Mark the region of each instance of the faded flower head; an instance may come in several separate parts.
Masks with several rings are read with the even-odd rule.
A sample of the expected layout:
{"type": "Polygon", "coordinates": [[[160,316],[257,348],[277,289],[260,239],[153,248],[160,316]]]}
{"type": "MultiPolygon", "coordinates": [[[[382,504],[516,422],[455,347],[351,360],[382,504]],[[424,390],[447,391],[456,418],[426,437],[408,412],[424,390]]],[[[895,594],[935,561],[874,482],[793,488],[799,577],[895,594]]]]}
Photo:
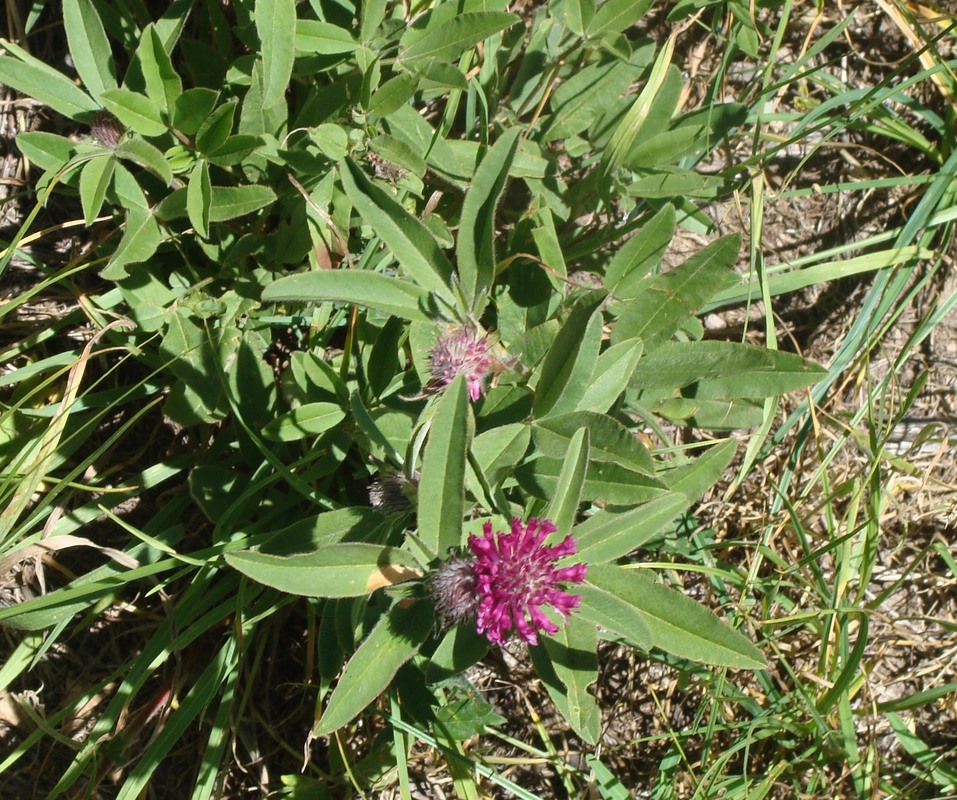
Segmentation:
{"type": "Polygon", "coordinates": [[[450,330],[438,338],[429,355],[431,370],[431,383],[441,387],[451,383],[457,375],[465,375],[468,394],[474,402],[478,400],[485,387],[485,377],[492,365],[488,353],[490,344],[487,336],[481,335],[472,327],[459,327],[450,330]]]}
{"type": "Polygon", "coordinates": [[[99,143],[110,148],[115,148],[125,133],[125,128],[113,114],[107,111],[101,110],[96,113],[93,119],[90,132],[93,138],[99,143]]]}
{"type": "Polygon", "coordinates": [[[430,589],[435,602],[435,610],[446,624],[450,626],[473,620],[477,611],[476,580],[473,559],[455,556],[442,563],[430,578],[430,589]]]}
{"type": "Polygon", "coordinates": [[[557,545],[546,546],[542,542],[557,529],[551,521],[531,518],[525,526],[518,518],[512,521],[510,533],[493,532],[491,523],[485,523],[482,536],[470,536],[468,544],[473,559],[457,557],[444,563],[432,577],[431,586],[437,610],[449,625],[475,619],[477,630],[495,644],[504,644],[511,629],[515,630],[521,639],[535,646],[538,642],[538,630],[554,635],[560,628],[541,609],[550,605],[564,620],[580,603],[580,596],[568,594],[559,587],[559,582],[580,583],[585,579],[586,564],[558,567],[558,560],[575,553],[575,543],[570,535],[557,545]]]}
{"type": "Polygon", "coordinates": [[[417,483],[402,474],[388,472],[380,474],[379,478],[371,484],[368,489],[370,503],[373,508],[388,513],[398,513],[406,511],[412,508],[412,500],[417,492],[417,483]]]}

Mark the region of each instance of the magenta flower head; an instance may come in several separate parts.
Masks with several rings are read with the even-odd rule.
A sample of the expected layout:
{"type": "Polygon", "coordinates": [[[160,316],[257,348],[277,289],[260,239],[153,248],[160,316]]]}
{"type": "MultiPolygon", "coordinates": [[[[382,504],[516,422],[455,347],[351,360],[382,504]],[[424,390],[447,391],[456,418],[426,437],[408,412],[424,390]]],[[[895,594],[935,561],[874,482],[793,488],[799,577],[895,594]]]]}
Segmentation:
{"type": "Polygon", "coordinates": [[[444,387],[451,383],[457,375],[465,375],[468,394],[473,401],[477,401],[485,388],[486,376],[490,369],[491,363],[488,353],[490,344],[487,336],[481,335],[473,327],[460,327],[452,329],[438,337],[429,355],[431,374],[430,384],[436,387],[444,387]]]}
{"type": "Polygon", "coordinates": [[[538,631],[553,635],[560,629],[541,609],[549,605],[564,620],[580,603],[580,596],[568,594],[559,587],[559,583],[582,583],[586,574],[586,564],[558,567],[558,561],[575,553],[576,547],[571,535],[556,545],[546,546],[542,542],[557,529],[551,521],[531,518],[525,526],[518,518],[512,521],[510,533],[493,532],[491,523],[485,523],[482,536],[469,536],[468,546],[474,559],[456,557],[444,563],[433,576],[431,586],[437,610],[449,625],[475,619],[477,630],[494,644],[504,644],[510,631],[514,629],[521,639],[532,645],[538,644],[538,631]]]}

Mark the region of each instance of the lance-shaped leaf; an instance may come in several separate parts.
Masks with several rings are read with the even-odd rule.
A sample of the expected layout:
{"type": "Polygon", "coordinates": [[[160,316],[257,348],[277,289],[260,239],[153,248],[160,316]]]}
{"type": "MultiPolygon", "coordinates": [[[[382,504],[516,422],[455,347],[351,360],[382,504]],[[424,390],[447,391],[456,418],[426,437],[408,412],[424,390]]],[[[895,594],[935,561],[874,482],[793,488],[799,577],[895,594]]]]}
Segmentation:
{"type": "Polygon", "coordinates": [[[126,267],[130,264],[145,261],[153,255],[163,240],[163,233],[155,217],[150,210],[132,206],[127,213],[123,236],[106,268],[101,273],[102,277],[109,280],[118,280],[126,277],[126,267]]]}
{"type": "Polygon", "coordinates": [[[70,54],[75,68],[86,87],[95,98],[103,92],[117,87],[117,82],[111,49],[103,25],[92,0],[63,0],[63,18],[70,54]]]}
{"type": "Polygon", "coordinates": [[[466,195],[461,214],[456,254],[459,273],[467,301],[474,306],[474,300],[479,293],[490,286],[494,278],[496,261],[494,245],[496,209],[518,146],[519,139],[522,129],[517,126],[508,130],[486,154],[476,172],[466,195]]]}
{"type": "Polygon", "coordinates": [[[737,442],[732,438],[710,448],[698,457],[678,465],[671,469],[659,472],[659,477],[674,491],[682,493],[690,502],[698,499],[722,477],[735,454],[737,442]]]}
{"type": "Polygon", "coordinates": [[[415,654],[431,633],[433,627],[432,612],[427,603],[419,602],[406,607],[395,605],[375,626],[351,658],[330,697],[328,703],[313,732],[314,736],[326,735],[348,723],[388,687],[399,668],[415,654]]]}
{"type": "Polygon", "coordinates": [[[423,289],[435,292],[451,301],[450,285],[453,268],[428,229],[382,189],[375,185],[351,160],[347,159],[340,169],[343,186],[356,209],[382,240],[399,263],[423,289]]]}
{"type": "Polygon", "coordinates": [[[479,11],[460,14],[426,32],[400,53],[400,63],[407,68],[416,68],[430,60],[447,62],[456,58],[468,48],[518,21],[518,17],[509,13],[493,11],[479,11]]]}
{"type": "Polygon", "coordinates": [[[90,225],[99,213],[107,190],[112,180],[116,159],[110,155],[103,157],[93,158],[85,164],[81,171],[79,189],[85,224],[90,225]]]}
{"type": "Polygon", "coordinates": [[[675,388],[684,388],[693,384],[708,387],[707,397],[764,397],[804,387],[815,382],[825,373],[822,368],[793,354],[741,343],[716,341],[666,342],[654,352],[643,357],[629,385],[652,397],[672,396],[675,388]]]}
{"type": "MultiPolygon", "coordinates": [[[[576,591],[582,598],[579,613],[583,619],[620,637],[627,645],[648,652],[653,644],[653,639],[643,616],[640,611],[617,594],[593,583],[588,580],[589,575],[584,583],[576,587],[576,591]]],[[[589,574],[594,569],[594,565],[589,563],[589,574]]]]}
{"type": "MultiPolygon", "coordinates": [[[[760,652],[743,634],[729,627],[703,606],[677,591],[657,582],[636,570],[610,565],[590,564],[583,592],[583,602],[592,603],[587,587],[593,587],[620,601],[636,613],[650,633],[653,646],[680,657],[706,664],[748,669],[761,669],[766,667],[766,661],[760,652]]],[[[612,629],[617,633],[625,635],[622,631],[612,629]]]]}
{"type": "MultiPolygon", "coordinates": [[[[614,505],[630,506],[663,495],[667,490],[664,484],[658,479],[629,470],[609,462],[593,462],[587,468],[583,493],[583,500],[601,501],[614,505]]],[[[563,467],[563,459],[542,457],[521,465],[515,471],[515,476],[522,487],[535,496],[545,499],[553,498],[557,489],[559,476],[563,467]]]]}
{"type": "Polygon", "coordinates": [[[119,119],[121,123],[137,133],[149,137],[159,136],[166,132],[167,128],[158,107],[151,99],[144,95],[122,87],[105,91],[101,94],[100,99],[104,106],[119,119]]]}
{"type": "Polygon", "coordinates": [[[300,20],[296,22],[295,33],[295,49],[300,52],[333,55],[354,52],[358,46],[357,42],[353,39],[349,31],[331,23],[312,20],[300,20]]]}
{"type": "Polygon", "coordinates": [[[200,160],[195,165],[190,175],[187,186],[187,213],[190,221],[197,234],[203,238],[207,237],[210,218],[211,196],[211,188],[208,163],[204,160],[200,160]]]}
{"type": "Polygon", "coordinates": [[[428,293],[409,282],[375,273],[349,270],[323,270],[314,272],[296,274],[278,279],[264,289],[262,299],[267,302],[290,301],[312,303],[335,301],[351,303],[410,320],[431,321],[431,317],[424,311],[430,299],[428,293]]]}
{"type": "Polygon", "coordinates": [[[239,551],[225,554],[228,564],[251,579],[287,593],[312,597],[354,597],[369,594],[377,589],[421,576],[412,556],[398,548],[362,543],[340,543],[327,546],[313,552],[282,556],[253,551],[239,551]]]}
{"type": "Polygon", "coordinates": [[[617,464],[627,469],[651,476],[655,475],[655,466],[648,451],[635,434],[621,423],[605,414],[597,414],[593,412],[577,411],[566,415],[552,416],[532,423],[532,433],[533,439],[540,452],[549,457],[560,458],[568,451],[570,440],[579,428],[584,427],[590,432],[591,451],[590,456],[592,461],[605,461],[617,464]]]}
{"type": "Polygon", "coordinates": [[[16,57],[0,57],[0,82],[25,94],[32,97],[60,113],[75,120],[88,122],[99,108],[97,103],[87,94],[61,73],[29,55],[30,54],[10,42],[3,42],[2,47],[16,57]]]}
{"type": "Polygon", "coordinates": [[[589,457],[589,433],[587,428],[581,427],[572,434],[564,457],[562,469],[558,477],[556,488],[545,516],[555,524],[557,530],[549,537],[551,541],[560,541],[571,532],[576,518],[578,506],[581,500],[589,457]]]}
{"type": "Polygon", "coordinates": [[[137,50],[141,70],[143,74],[147,96],[171,117],[177,100],[183,92],[182,82],[172,65],[171,61],[155,25],[151,23],[144,29],[137,50]]]}
{"type": "Polygon", "coordinates": [[[617,343],[633,338],[641,338],[647,352],[651,352],[660,344],[666,341],[714,295],[740,282],[740,278],[733,269],[740,246],[740,235],[730,235],[713,242],[680,265],[662,274],[646,277],[634,291],[634,297],[625,304],[612,333],[612,342],[617,343]]]}
{"type": "Polygon", "coordinates": [[[627,299],[636,296],[638,286],[643,277],[660,263],[667,247],[675,233],[677,224],[674,206],[667,204],[640,228],[613,256],[606,269],[604,283],[616,299],[627,299]]]}
{"type": "Polygon", "coordinates": [[[643,351],[642,341],[633,339],[624,341],[605,350],[598,358],[593,376],[578,406],[582,410],[598,413],[607,412],[617,401],[626,388],[638,364],[643,351]]]}
{"type": "Polygon", "coordinates": [[[319,435],[339,424],[345,418],[345,413],[338,404],[325,402],[313,402],[304,404],[271,420],[263,429],[263,437],[276,441],[295,441],[319,435]]]}
{"type": "Polygon", "coordinates": [[[677,518],[691,503],[688,497],[678,491],[660,497],[622,513],[599,512],[575,528],[574,535],[580,557],[587,561],[599,563],[609,562],[634,551],[654,537],[677,518]]]}
{"type": "Polygon", "coordinates": [[[432,656],[426,668],[426,679],[430,684],[459,675],[484,657],[489,648],[488,639],[477,632],[474,625],[457,625],[446,632],[432,656]]]}
{"type": "Polygon", "coordinates": [[[464,510],[464,491],[465,467],[472,426],[464,376],[459,375],[446,389],[438,404],[424,452],[418,495],[418,534],[424,544],[436,554],[444,554],[450,547],[458,547],[462,542],[462,525],[464,510]]]}
{"type": "Polygon", "coordinates": [[[296,32],[296,0],[256,0],[254,17],[260,41],[264,75],[263,106],[268,107],[280,100],[284,95],[291,76],[295,54],[296,32]]]}
{"type": "MultiPolygon", "coordinates": [[[[597,681],[597,635],[595,625],[576,612],[553,636],[542,637],[541,641],[555,675],[561,681],[564,697],[564,708],[567,712],[567,719],[572,728],[586,741],[594,745],[599,740],[601,727],[601,715],[595,698],[587,689],[597,681]]],[[[541,662],[536,658],[536,669],[541,662]]]]}
{"type": "Polygon", "coordinates": [[[116,147],[115,152],[119,158],[131,161],[149,170],[162,179],[167,186],[173,182],[173,174],[168,161],[160,150],[139,137],[135,136],[124,141],[116,147]]]}
{"type": "Polygon", "coordinates": [[[643,17],[652,4],[652,0],[606,0],[597,11],[587,25],[587,33],[589,37],[594,38],[611,33],[620,33],[630,27],[643,17]]]}
{"type": "Polygon", "coordinates": [[[594,372],[601,342],[602,318],[600,306],[606,294],[601,291],[593,291],[584,296],[575,306],[553,342],[544,360],[536,388],[534,408],[534,417],[539,420],[549,414],[556,415],[574,410],[584,395],[594,372]]]}

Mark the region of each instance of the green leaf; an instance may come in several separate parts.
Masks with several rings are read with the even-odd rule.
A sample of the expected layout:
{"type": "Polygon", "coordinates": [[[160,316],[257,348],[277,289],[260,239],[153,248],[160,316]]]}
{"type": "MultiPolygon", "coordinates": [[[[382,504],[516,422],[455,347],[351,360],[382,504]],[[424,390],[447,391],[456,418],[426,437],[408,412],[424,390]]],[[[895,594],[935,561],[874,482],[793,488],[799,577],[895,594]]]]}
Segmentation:
{"type": "Polygon", "coordinates": [[[474,625],[459,625],[446,632],[431,658],[426,668],[426,681],[431,684],[458,676],[485,656],[489,648],[489,642],[485,636],[477,633],[474,625]]]}
{"type": "Polygon", "coordinates": [[[423,457],[418,495],[418,535],[426,547],[437,555],[443,555],[451,548],[461,546],[463,533],[465,465],[471,434],[472,423],[464,376],[459,375],[445,390],[439,401],[431,425],[423,457]]]}
{"type": "Polygon", "coordinates": [[[334,55],[354,52],[358,48],[358,44],[347,30],[331,23],[312,20],[298,20],[295,29],[295,50],[302,53],[313,53],[325,55],[334,55]]]}
{"type": "Polygon", "coordinates": [[[452,266],[427,228],[381,188],[372,183],[352,160],[348,158],[339,170],[346,192],[356,209],[382,240],[400,264],[422,288],[436,293],[451,300],[449,287],[453,270],[452,266]]]}
{"type": "Polygon", "coordinates": [[[589,579],[595,566],[590,563],[585,583],[576,586],[575,590],[582,598],[579,613],[583,619],[621,637],[627,645],[648,652],[653,645],[652,635],[641,612],[613,591],[606,590],[593,584],[589,579]]]}
{"type": "MultiPolygon", "coordinates": [[[[768,665],[760,652],[743,634],[730,628],[704,607],[677,591],[656,582],[639,571],[611,565],[590,564],[586,584],[613,596],[634,610],[641,618],[651,635],[653,646],[679,657],[710,665],[747,669],[763,669],[768,665]]],[[[583,595],[583,602],[592,599],[583,595]]]]}
{"type": "Polygon", "coordinates": [[[267,186],[255,185],[247,185],[234,187],[226,187],[212,186],[211,203],[209,215],[210,222],[221,222],[254,212],[273,202],[276,198],[275,192],[267,186]]]}
{"type": "MultiPolygon", "coordinates": [[[[275,195],[272,190],[265,186],[253,185],[226,187],[212,186],[210,213],[209,218],[211,222],[221,222],[256,211],[275,200],[275,195]]],[[[187,190],[182,188],[174,191],[156,206],[156,213],[160,219],[167,221],[187,216],[187,190]]]]}
{"type": "Polygon", "coordinates": [[[714,199],[721,193],[725,185],[725,180],[721,177],[701,175],[690,170],[674,168],[670,169],[647,170],[624,187],[628,195],[644,199],[675,198],[685,197],[689,198],[714,199]]]}
{"type": "Polygon", "coordinates": [[[368,44],[372,39],[385,19],[388,0],[362,0],[361,5],[361,16],[360,39],[364,44],[368,44]]]}
{"type": "MultiPolygon", "coordinates": [[[[587,469],[582,498],[587,501],[600,501],[614,505],[632,506],[665,494],[667,488],[661,481],[607,462],[591,462],[587,469]]],[[[564,463],[562,459],[542,457],[518,466],[513,474],[524,489],[537,497],[549,500],[555,496],[559,477],[564,463]]]]}
{"type": "Polygon", "coordinates": [[[379,621],[351,658],[330,697],[327,705],[313,733],[317,737],[331,733],[349,722],[387,688],[400,667],[414,655],[429,636],[434,626],[431,609],[426,603],[418,602],[406,607],[394,605],[384,618],[379,621]]]}
{"type": "Polygon", "coordinates": [[[398,548],[362,543],[335,543],[312,552],[281,556],[254,551],[238,551],[225,553],[225,561],[232,567],[253,580],[287,593],[311,597],[355,597],[369,594],[380,588],[421,576],[412,556],[398,548]]]}
{"type": "Polygon", "coordinates": [[[556,89],[549,102],[552,112],[542,132],[542,142],[568,138],[584,131],[603,113],[608,110],[609,98],[619,98],[626,93],[630,85],[641,73],[641,68],[618,60],[613,60],[606,63],[589,65],[573,74],[556,89]]]}
{"type": "Polygon", "coordinates": [[[720,479],[731,462],[735,454],[737,442],[732,438],[708,449],[700,456],[666,471],[659,472],[659,476],[673,491],[682,493],[690,502],[697,500],[720,479]]]}
{"type": "Polygon", "coordinates": [[[733,269],[740,247],[740,235],[735,234],[722,237],[701,250],[682,264],[659,275],[648,276],[635,288],[634,297],[625,304],[612,331],[612,344],[639,337],[644,344],[645,352],[650,352],[666,341],[712,297],[721,291],[741,281],[733,269]]]}
{"type": "Polygon", "coordinates": [[[667,88],[669,74],[676,75],[677,81],[681,79],[680,72],[670,66],[677,36],[673,35],[667,39],[657,55],[643,88],[617,126],[602,154],[600,172],[601,176],[608,176],[619,169],[625,156],[635,142],[652,114],[653,109],[659,97],[667,98],[669,94],[667,88]]]}
{"type": "Polygon", "coordinates": [[[90,93],[95,97],[99,97],[105,90],[118,88],[111,48],[102,23],[92,0],[63,0],[63,18],[70,55],[77,73],[90,93]]]}
{"type": "Polygon", "coordinates": [[[386,117],[397,111],[411,99],[419,83],[415,76],[407,73],[403,73],[393,77],[387,81],[372,95],[368,109],[370,115],[376,118],[386,117]]]}
{"type": "Polygon", "coordinates": [[[595,14],[595,0],[565,0],[564,7],[566,24],[571,31],[580,36],[585,36],[595,14]]]}
{"type": "Polygon", "coordinates": [[[312,303],[331,301],[351,303],[410,320],[431,321],[431,316],[425,311],[430,301],[429,294],[409,282],[375,273],[349,270],[326,270],[316,272],[304,273],[283,277],[266,287],[263,293],[263,301],[268,302],[290,301],[312,303]]]}
{"type": "Polygon", "coordinates": [[[100,99],[104,106],[119,119],[121,123],[135,132],[148,137],[159,136],[167,132],[167,127],[156,104],[146,96],[125,88],[119,88],[106,91],[101,94],[100,99]]]}
{"type": "Polygon", "coordinates": [[[224,144],[206,156],[206,160],[215,165],[226,167],[241,163],[263,146],[263,137],[243,134],[229,136],[224,144]]]}
{"type": "Polygon", "coordinates": [[[655,396],[658,392],[671,397],[675,388],[707,384],[711,391],[710,397],[715,397],[718,392],[724,397],[765,397],[805,387],[819,379],[825,373],[822,368],[793,354],[741,343],[714,341],[667,342],[640,361],[639,368],[631,380],[630,387],[655,396]]]}
{"type": "Polygon", "coordinates": [[[542,646],[547,653],[555,674],[564,686],[565,704],[568,714],[568,722],[578,735],[591,744],[598,744],[601,732],[601,713],[594,696],[587,689],[598,680],[597,637],[595,625],[578,614],[574,614],[554,635],[541,637],[542,646]]]}
{"type": "Polygon", "coordinates": [[[531,436],[530,427],[522,422],[497,426],[476,436],[471,447],[472,454],[490,482],[494,485],[511,473],[512,468],[520,461],[527,449],[531,436]]]}
{"type": "Polygon", "coordinates": [[[533,410],[535,418],[540,419],[550,414],[555,415],[574,410],[584,396],[594,372],[601,342],[602,326],[602,316],[600,306],[605,297],[605,292],[595,291],[584,295],[575,306],[556,337],[545,358],[537,385],[533,410]]]}
{"type": "Polygon", "coordinates": [[[150,23],[143,31],[137,51],[140,67],[143,74],[147,96],[162,110],[171,116],[177,101],[183,91],[181,79],[174,69],[154,24],[150,23]]]}
{"type": "Polygon", "coordinates": [[[607,0],[598,9],[587,26],[587,35],[591,38],[597,37],[607,34],[617,34],[623,32],[641,19],[652,5],[653,0],[607,0]]]}
{"type": "Polygon", "coordinates": [[[410,69],[430,59],[447,62],[456,58],[469,48],[520,20],[516,15],[502,12],[470,12],[461,14],[427,31],[404,50],[400,52],[400,63],[410,69]]]}
{"type": "Polygon", "coordinates": [[[147,209],[134,206],[128,209],[123,236],[107,266],[101,273],[102,277],[109,280],[119,280],[126,277],[126,266],[147,260],[155,253],[163,239],[163,235],[154,215],[147,209]]]}
{"type": "Polygon", "coordinates": [[[386,134],[381,134],[369,140],[369,149],[387,161],[412,173],[418,177],[422,177],[426,170],[426,164],[422,157],[417,153],[404,141],[386,134]]]}
{"type": "Polygon", "coordinates": [[[637,367],[643,352],[643,346],[641,340],[627,340],[609,348],[598,357],[595,371],[584,395],[578,405],[580,409],[598,413],[605,413],[615,404],[626,388],[637,367]]]}
{"type": "Polygon", "coordinates": [[[635,169],[664,166],[677,163],[680,159],[709,152],[727,135],[746,121],[748,114],[747,106],[735,103],[712,104],[706,108],[685,115],[674,122],[671,128],[638,140],[623,160],[627,167],[635,169]]]}
{"type": "Polygon", "coordinates": [[[213,153],[223,146],[232,132],[235,109],[238,101],[231,100],[217,107],[201,124],[196,135],[196,147],[203,154],[213,153]]]}
{"type": "MultiPolygon", "coordinates": [[[[279,530],[262,545],[261,552],[283,556],[312,551],[345,541],[373,541],[383,527],[390,524],[380,513],[366,506],[341,508],[311,516],[293,523],[279,530]]],[[[191,476],[191,488],[194,483],[191,476]]]]}
{"type": "Polygon", "coordinates": [[[314,402],[305,404],[270,421],[263,429],[263,436],[268,440],[289,442],[317,436],[338,425],[345,417],[345,412],[336,404],[325,402],[314,402]]]}
{"type": "Polygon", "coordinates": [[[295,54],[297,20],[295,0],[255,0],[254,17],[259,38],[263,64],[264,80],[262,106],[268,107],[281,100],[284,96],[291,77],[295,54]]]}
{"type": "Polygon", "coordinates": [[[73,154],[75,143],[63,136],[46,132],[37,131],[20,133],[16,137],[16,143],[22,154],[35,165],[45,171],[55,171],[60,169],[68,163],[73,154]]]}
{"type": "Polygon", "coordinates": [[[466,195],[461,213],[456,254],[458,270],[466,300],[477,315],[481,311],[475,307],[475,299],[492,285],[496,267],[495,246],[495,216],[498,203],[503,190],[517,149],[522,128],[515,126],[506,131],[488,151],[476,171],[466,195]]]}
{"type": "Polygon", "coordinates": [[[764,417],[764,402],[752,399],[720,397],[716,399],[702,396],[711,388],[706,383],[687,391],[694,394],[693,399],[684,397],[645,402],[644,406],[646,410],[685,426],[703,428],[714,430],[730,430],[748,428],[761,424],[764,417]]]}
{"type": "Polygon", "coordinates": [[[643,225],[641,229],[618,250],[607,267],[605,274],[605,287],[618,299],[624,300],[636,296],[641,279],[660,263],[667,247],[673,237],[677,227],[675,210],[672,205],[667,204],[643,225]]]}
{"type": "Polygon", "coordinates": [[[571,532],[576,519],[584,485],[590,450],[588,429],[582,426],[573,433],[568,443],[567,451],[564,456],[562,468],[557,480],[556,488],[545,515],[549,519],[554,523],[557,529],[552,536],[559,541],[571,532]]]}
{"type": "MultiPolygon", "coordinates": [[[[24,52],[25,58],[0,57],[0,82],[39,101],[61,114],[75,120],[88,122],[99,108],[96,102],[66,77],[52,68],[37,61],[24,52]]],[[[20,49],[10,43],[3,43],[3,48],[19,57],[20,49]]]]}
{"type": "Polygon", "coordinates": [[[693,499],[680,492],[674,491],[622,513],[600,511],[576,527],[573,532],[579,556],[590,563],[606,563],[629,554],[653,538],[672,522],[689,506],[693,499]]]}
{"type": "Polygon", "coordinates": [[[186,193],[186,203],[187,213],[191,223],[198,234],[203,238],[207,238],[210,218],[211,196],[212,191],[210,182],[208,162],[201,160],[196,163],[189,177],[186,193]]]}
{"type": "Polygon", "coordinates": [[[107,190],[112,180],[117,159],[112,155],[90,159],[83,167],[80,174],[79,189],[85,224],[91,225],[99,213],[107,190]]]}
{"type": "Polygon", "coordinates": [[[311,139],[325,156],[334,161],[340,161],[348,154],[349,142],[347,130],[339,125],[331,123],[322,123],[308,132],[311,139]]]}
{"type": "Polygon", "coordinates": [[[155,147],[141,138],[134,136],[120,143],[116,148],[115,152],[118,157],[129,160],[147,169],[162,180],[167,186],[173,183],[173,173],[164,155],[155,147]]]}
{"type": "Polygon", "coordinates": [[[192,136],[196,134],[200,127],[210,114],[215,106],[219,94],[211,89],[199,87],[185,90],[175,101],[171,110],[173,123],[177,130],[188,136],[192,136]]]}
{"type": "Polygon", "coordinates": [[[584,427],[589,431],[591,444],[590,457],[592,461],[612,462],[630,470],[651,476],[655,476],[655,466],[648,451],[633,432],[616,420],[606,415],[585,411],[577,411],[568,414],[553,416],[532,423],[532,437],[539,451],[547,457],[562,458],[568,449],[578,429],[584,427]]]}

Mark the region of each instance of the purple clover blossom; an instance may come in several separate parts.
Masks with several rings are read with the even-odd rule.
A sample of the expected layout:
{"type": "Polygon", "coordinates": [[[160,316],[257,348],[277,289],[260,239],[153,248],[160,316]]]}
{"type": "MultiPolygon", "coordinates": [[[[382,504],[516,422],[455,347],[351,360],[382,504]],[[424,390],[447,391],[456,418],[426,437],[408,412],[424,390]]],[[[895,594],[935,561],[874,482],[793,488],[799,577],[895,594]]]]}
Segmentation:
{"type": "Polygon", "coordinates": [[[478,631],[494,644],[504,644],[513,627],[521,639],[532,645],[538,645],[538,630],[554,635],[560,628],[542,612],[542,606],[550,606],[565,620],[580,603],[580,596],[568,594],[557,586],[560,582],[579,583],[584,580],[587,568],[585,564],[557,568],[557,561],[576,553],[575,542],[569,534],[560,544],[547,546],[542,542],[557,529],[551,521],[531,518],[525,526],[520,519],[513,519],[510,533],[493,532],[491,523],[484,523],[482,537],[471,535],[467,543],[473,558],[455,557],[444,563],[432,577],[431,588],[437,610],[446,623],[453,624],[474,620],[478,631]]]}
{"type": "Polygon", "coordinates": [[[465,375],[468,394],[473,401],[477,401],[485,388],[485,377],[490,368],[491,364],[488,354],[490,344],[487,336],[480,336],[473,327],[459,327],[450,330],[438,338],[429,355],[431,369],[432,383],[445,387],[452,382],[457,375],[465,375]]]}

